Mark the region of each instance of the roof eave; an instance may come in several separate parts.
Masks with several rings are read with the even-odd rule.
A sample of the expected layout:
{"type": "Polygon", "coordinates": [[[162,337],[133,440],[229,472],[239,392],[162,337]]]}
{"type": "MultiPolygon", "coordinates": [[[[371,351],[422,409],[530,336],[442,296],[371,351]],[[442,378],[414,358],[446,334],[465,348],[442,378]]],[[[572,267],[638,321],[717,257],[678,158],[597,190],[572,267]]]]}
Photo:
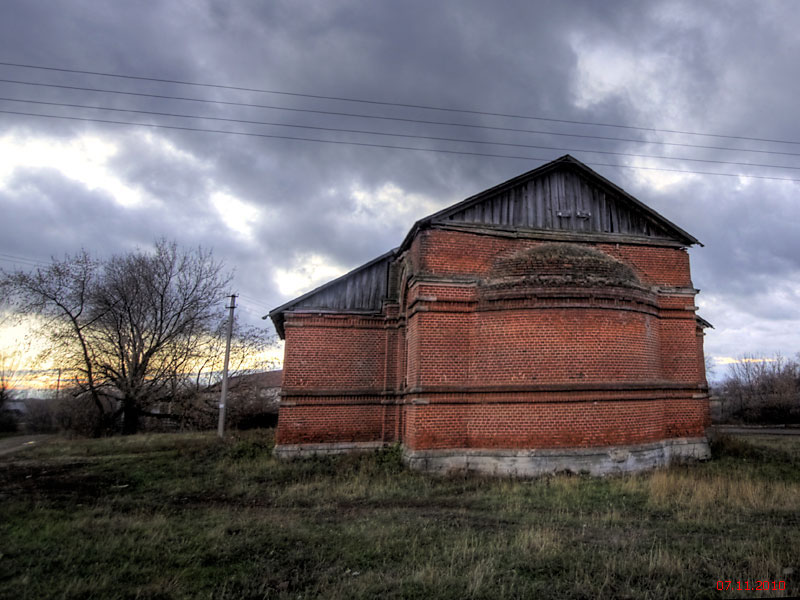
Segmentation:
{"type": "Polygon", "coordinates": [[[270,318],[275,326],[276,330],[281,338],[284,338],[283,318],[282,314],[304,300],[369,267],[376,263],[391,257],[397,253],[398,247],[381,255],[322,285],[271,310],[267,315],[263,315],[262,319],[270,318]]]}

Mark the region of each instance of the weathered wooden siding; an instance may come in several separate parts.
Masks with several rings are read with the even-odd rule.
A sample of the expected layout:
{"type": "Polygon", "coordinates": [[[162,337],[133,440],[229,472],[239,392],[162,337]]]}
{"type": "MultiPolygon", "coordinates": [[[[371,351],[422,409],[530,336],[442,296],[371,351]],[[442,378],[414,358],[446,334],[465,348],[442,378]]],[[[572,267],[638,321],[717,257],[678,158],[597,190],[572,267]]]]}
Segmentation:
{"type": "Polygon", "coordinates": [[[388,267],[393,256],[389,255],[356,270],[299,299],[286,310],[320,309],[348,311],[379,311],[383,300],[387,292],[388,267]]]}
{"type": "Polygon", "coordinates": [[[445,222],[456,222],[523,228],[594,233],[611,233],[659,238],[671,238],[670,234],[652,219],[618,196],[591,184],[577,173],[566,171],[556,171],[525,182],[447,216],[445,222]]]}

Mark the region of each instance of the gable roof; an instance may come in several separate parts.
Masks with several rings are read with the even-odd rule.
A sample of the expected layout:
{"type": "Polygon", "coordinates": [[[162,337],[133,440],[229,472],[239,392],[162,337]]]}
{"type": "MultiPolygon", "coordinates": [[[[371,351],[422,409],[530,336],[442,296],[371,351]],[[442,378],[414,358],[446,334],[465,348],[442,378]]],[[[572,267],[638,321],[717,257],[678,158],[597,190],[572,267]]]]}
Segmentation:
{"type": "Polygon", "coordinates": [[[409,245],[420,229],[437,224],[478,224],[492,228],[546,230],[584,234],[623,235],[667,241],[687,246],[701,243],[688,233],[572,156],[567,155],[479,193],[416,222],[400,247],[401,251],[409,245]]]}
{"type": "Polygon", "coordinates": [[[400,246],[337,278],[272,310],[262,318],[271,317],[280,336],[284,337],[284,312],[293,311],[375,314],[380,312],[382,302],[387,295],[389,267],[393,259],[407,249],[420,231],[430,227],[450,227],[502,231],[527,231],[532,234],[565,237],[612,239],[681,246],[702,245],[697,239],[570,155],[560,158],[477,194],[417,221],[411,229],[400,246]]]}
{"type": "Polygon", "coordinates": [[[274,309],[262,318],[271,318],[280,337],[284,338],[283,315],[284,311],[340,312],[373,314],[380,312],[383,299],[386,295],[389,265],[396,254],[396,248],[358,267],[347,273],[312,290],[274,309]]]}

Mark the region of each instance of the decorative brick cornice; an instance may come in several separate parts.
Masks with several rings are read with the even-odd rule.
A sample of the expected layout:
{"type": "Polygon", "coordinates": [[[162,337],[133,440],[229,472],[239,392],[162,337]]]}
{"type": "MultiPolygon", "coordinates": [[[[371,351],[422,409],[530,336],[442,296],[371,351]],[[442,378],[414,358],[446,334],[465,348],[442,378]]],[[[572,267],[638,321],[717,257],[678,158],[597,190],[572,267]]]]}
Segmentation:
{"type": "Polygon", "coordinates": [[[364,315],[336,312],[305,311],[307,312],[285,312],[286,318],[284,327],[310,327],[339,329],[343,328],[366,329],[381,329],[403,327],[406,316],[401,314],[386,315],[380,314],[364,315]]]}

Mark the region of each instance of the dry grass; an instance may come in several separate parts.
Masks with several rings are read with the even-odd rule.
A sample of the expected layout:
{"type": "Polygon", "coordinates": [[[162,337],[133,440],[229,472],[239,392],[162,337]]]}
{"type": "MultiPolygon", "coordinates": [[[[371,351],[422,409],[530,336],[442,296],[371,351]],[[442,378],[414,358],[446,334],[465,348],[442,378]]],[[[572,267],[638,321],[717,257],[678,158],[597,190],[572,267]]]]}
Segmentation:
{"type": "Polygon", "coordinates": [[[649,478],[647,488],[650,506],[657,509],[670,509],[682,514],[697,517],[707,516],[717,512],[729,513],[736,511],[745,512],[778,510],[800,512],[800,483],[781,481],[770,481],[732,478],[722,474],[700,479],[692,473],[673,471],[658,471],[649,478]]]}
{"type": "MultiPolygon", "coordinates": [[[[329,457],[283,464],[272,459],[270,432],[257,432],[221,443],[211,435],[162,435],[88,441],[63,441],[0,460],[0,597],[17,598],[459,598],[668,598],[721,597],[715,588],[717,580],[785,580],[788,592],[800,593],[793,570],[799,573],[800,439],[719,440],[712,462],[633,476],[605,478],[558,476],[527,481],[473,477],[439,478],[404,470],[396,448],[365,456],[329,457]]],[[[726,597],[759,597],[752,592],[732,592],[726,597]]]]}

